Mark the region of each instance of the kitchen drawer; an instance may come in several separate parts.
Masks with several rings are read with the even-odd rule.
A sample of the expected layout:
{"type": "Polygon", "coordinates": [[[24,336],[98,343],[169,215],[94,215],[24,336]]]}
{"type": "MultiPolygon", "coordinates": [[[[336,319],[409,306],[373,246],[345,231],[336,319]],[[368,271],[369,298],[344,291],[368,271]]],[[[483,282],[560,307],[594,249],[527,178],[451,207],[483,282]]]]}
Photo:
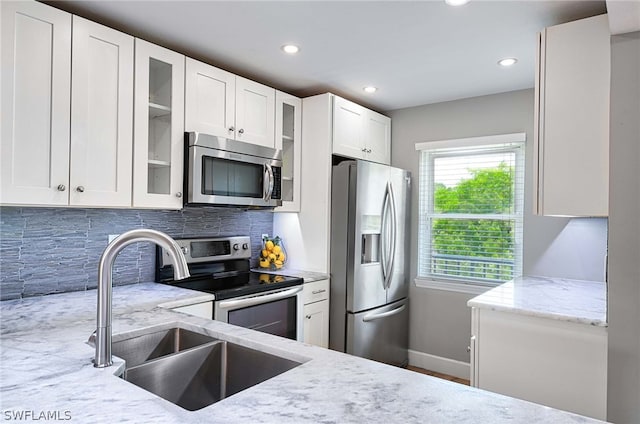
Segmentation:
{"type": "Polygon", "coordinates": [[[303,297],[303,302],[305,305],[311,303],[327,299],[329,298],[329,280],[327,279],[304,284],[303,297]]]}

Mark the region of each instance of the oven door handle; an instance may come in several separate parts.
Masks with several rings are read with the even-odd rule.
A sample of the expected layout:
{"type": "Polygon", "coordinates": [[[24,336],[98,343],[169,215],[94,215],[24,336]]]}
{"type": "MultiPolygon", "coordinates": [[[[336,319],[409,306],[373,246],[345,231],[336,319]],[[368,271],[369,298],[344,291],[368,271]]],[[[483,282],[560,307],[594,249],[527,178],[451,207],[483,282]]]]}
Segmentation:
{"type": "Polygon", "coordinates": [[[303,290],[302,286],[294,287],[294,288],[281,291],[264,295],[259,295],[248,298],[233,300],[228,300],[220,301],[218,305],[220,309],[237,309],[252,306],[286,298],[295,295],[303,290]]]}

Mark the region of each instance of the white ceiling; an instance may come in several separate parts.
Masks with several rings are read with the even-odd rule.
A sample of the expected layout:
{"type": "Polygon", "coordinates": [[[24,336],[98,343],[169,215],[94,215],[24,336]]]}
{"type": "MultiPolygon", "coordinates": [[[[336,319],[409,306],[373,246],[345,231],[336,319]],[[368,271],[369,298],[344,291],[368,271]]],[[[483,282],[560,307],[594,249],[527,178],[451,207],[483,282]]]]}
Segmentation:
{"type": "Polygon", "coordinates": [[[473,0],[465,6],[454,8],[441,1],[170,1],[87,1],[65,0],[48,3],[184,53],[236,73],[302,97],[331,91],[380,111],[385,111],[425,104],[533,87],[534,77],[536,33],[544,27],[606,12],[605,1],[493,1],[473,0]],[[287,56],[279,48],[287,42],[298,44],[302,50],[295,56],[287,56]],[[503,57],[517,57],[519,62],[510,69],[499,67],[496,62],[503,57]],[[372,84],[380,89],[374,94],[364,93],[361,88],[372,84]]]}

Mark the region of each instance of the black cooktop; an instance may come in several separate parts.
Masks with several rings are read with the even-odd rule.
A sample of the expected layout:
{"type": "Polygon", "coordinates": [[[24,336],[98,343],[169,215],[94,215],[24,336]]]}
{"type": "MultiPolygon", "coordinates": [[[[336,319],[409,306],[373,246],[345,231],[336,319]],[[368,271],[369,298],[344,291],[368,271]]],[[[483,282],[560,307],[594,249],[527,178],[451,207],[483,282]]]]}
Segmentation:
{"type": "Polygon", "coordinates": [[[302,278],[247,271],[241,272],[225,272],[218,274],[210,274],[200,275],[196,274],[186,279],[177,281],[172,280],[160,282],[178,287],[204,292],[211,293],[215,295],[216,300],[221,300],[268,291],[300,285],[304,282],[302,278]]]}

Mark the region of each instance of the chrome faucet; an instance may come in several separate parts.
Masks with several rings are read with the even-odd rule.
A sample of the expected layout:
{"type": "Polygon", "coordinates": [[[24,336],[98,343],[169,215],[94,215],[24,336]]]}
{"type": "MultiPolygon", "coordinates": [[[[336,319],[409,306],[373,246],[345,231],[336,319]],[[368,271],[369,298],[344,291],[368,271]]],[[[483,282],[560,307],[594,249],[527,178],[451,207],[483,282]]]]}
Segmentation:
{"type": "Polygon", "coordinates": [[[98,271],[97,322],[97,328],[95,333],[95,350],[94,367],[104,368],[112,365],[111,343],[112,339],[112,269],[114,261],[121,250],[130,244],[141,241],[151,241],[158,245],[168,252],[174,271],[174,279],[180,280],[190,276],[186,260],[178,244],[169,236],[161,232],[148,229],[134,229],[122,234],[109,243],[101,256],[98,271]]]}

